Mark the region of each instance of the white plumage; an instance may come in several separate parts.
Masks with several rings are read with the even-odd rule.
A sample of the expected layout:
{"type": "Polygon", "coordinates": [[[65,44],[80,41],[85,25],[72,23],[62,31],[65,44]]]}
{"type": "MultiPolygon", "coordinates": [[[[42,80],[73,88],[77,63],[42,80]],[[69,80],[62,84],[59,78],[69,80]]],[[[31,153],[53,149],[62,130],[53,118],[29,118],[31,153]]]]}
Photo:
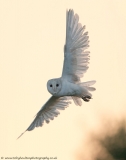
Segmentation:
{"type": "MultiPolygon", "coordinates": [[[[74,14],[74,11],[70,9],[70,10],[66,12],[66,42],[64,48],[64,63],[63,67],[62,76],[61,78],[52,79],[47,82],[47,87],[48,91],[52,94],[51,98],[46,102],[37,114],[34,120],[31,124],[26,130],[26,131],[30,131],[34,129],[36,127],[40,127],[43,125],[44,121],[48,123],[56,117],[57,117],[60,112],[57,110],[64,110],[70,104],[70,100],[73,99],[73,100],[76,106],[77,105],[81,106],[82,104],[81,98],[82,99],[87,102],[91,99],[92,95],[89,91],[94,91],[95,89],[96,88],[90,86],[96,82],[94,81],[82,82],[79,80],[81,79],[88,68],[89,58],[89,51],[86,51],[89,45],[88,36],[88,32],[84,32],[86,26],[82,26],[79,22],[79,16],[76,14],[74,14]]],[[[18,138],[22,136],[25,133],[23,132],[18,138]]]]}

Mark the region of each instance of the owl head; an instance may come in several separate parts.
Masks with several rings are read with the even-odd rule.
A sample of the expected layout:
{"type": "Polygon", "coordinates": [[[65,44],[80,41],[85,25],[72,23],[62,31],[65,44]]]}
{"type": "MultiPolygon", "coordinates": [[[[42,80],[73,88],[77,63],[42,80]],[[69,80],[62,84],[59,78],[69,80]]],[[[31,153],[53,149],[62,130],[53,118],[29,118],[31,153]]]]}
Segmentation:
{"type": "Polygon", "coordinates": [[[52,79],[47,82],[47,88],[49,92],[53,95],[55,95],[61,90],[62,84],[62,83],[60,78],[55,78],[57,79],[52,79]]]}

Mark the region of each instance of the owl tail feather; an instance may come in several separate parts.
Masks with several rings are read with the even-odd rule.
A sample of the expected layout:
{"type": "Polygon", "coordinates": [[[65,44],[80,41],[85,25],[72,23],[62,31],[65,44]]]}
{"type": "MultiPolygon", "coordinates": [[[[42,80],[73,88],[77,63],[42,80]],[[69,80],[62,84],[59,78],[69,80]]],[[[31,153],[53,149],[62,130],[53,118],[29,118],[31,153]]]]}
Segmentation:
{"type": "Polygon", "coordinates": [[[91,81],[89,81],[80,83],[80,85],[89,91],[94,91],[97,90],[93,87],[89,87],[95,84],[97,82],[94,80],[91,81]]]}
{"type": "Polygon", "coordinates": [[[96,81],[95,80],[91,80],[93,81],[83,82],[79,84],[84,90],[82,98],[85,102],[89,102],[92,97],[92,93],[91,95],[90,91],[94,91],[97,90],[93,87],[90,87],[96,83],[96,81]]]}

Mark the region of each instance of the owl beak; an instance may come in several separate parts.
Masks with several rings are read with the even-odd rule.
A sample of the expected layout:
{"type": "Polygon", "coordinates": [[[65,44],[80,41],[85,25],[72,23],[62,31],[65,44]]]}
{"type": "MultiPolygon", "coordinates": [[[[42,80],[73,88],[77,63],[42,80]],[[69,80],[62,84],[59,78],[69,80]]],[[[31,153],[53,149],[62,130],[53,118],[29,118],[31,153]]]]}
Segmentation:
{"type": "Polygon", "coordinates": [[[55,95],[56,92],[56,86],[54,84],[53,89],[55,95]]]}

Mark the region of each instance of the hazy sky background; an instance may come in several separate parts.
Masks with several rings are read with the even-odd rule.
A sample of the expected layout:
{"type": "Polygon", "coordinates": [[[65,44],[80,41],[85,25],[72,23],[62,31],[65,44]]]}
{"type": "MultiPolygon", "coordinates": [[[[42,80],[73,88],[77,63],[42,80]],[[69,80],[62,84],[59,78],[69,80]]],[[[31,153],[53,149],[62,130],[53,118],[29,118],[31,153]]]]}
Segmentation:
{"type": "MultiPolygon", "coordinates": [[[[118,121],[124,116],[126,116],[126,99],[125,95],[126,81],[126,13],[126,0],[94,0],[75,0],[64,1],[58,0],[49,1],[35,0],[0,0],[0,84],[0,105],[1,109],[0,116],[1,119],[0,124],[0,156],[7,156],[48,157],[56,157],[60,160],[72,160],[76,158],[78,150],[81,146],[82,141],[88,138],[91,132],[97,132],[101,130],[101,126],[106,127],[106,120],[118,121]],[[47,90],[46,85],[48,79],[53,78],[60,77],[62,72],[63,60],[63,47],[65,42],[66,22],[66,9],[70,8],[73,9],[79,15],[81,24],[86,25],[86,31],[89,31],[91,59],[89,65],[89,69],[82,80],[84,81],[91,80],[96,80],[97,82],[95,86],[97,90],[93,94],[93,99],[88,103],[83,102],[81,107],[75,106],[73,102],[65,111],[61,111],[60,115],[48,124],[44,124],[43,128],[37,128],[31,132],[27,132],[18,140],[15,139],[28,127],[43,104],[47,101],[50,96],[47,90]]],[[[86,152],[88,152],[88,147],[86,152]]]]}

